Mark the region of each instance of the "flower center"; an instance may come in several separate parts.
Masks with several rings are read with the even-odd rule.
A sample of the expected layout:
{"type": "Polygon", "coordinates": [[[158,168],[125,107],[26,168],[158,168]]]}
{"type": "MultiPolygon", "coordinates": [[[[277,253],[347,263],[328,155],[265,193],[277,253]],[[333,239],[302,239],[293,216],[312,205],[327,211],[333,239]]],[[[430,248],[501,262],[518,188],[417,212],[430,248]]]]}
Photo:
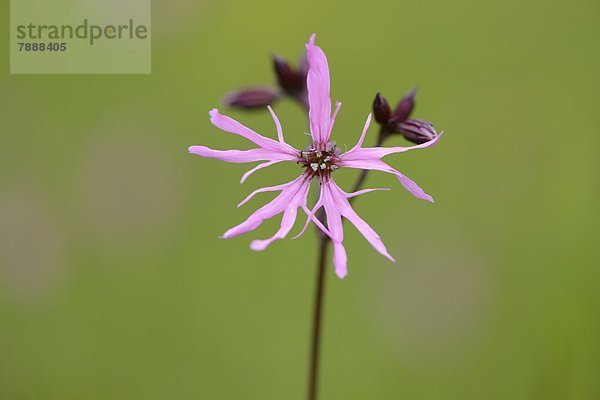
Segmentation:
{"type": "Polygon", "coordinates": [[[334,142],[329,142],[326,150],[318,150],[311,146],[307,149],[300,152],[300,157],[298,161],[298,164],[305,168],[308,174],[309,174],[313,177],[316,176],[322,179],[325,178],[329,178],[331,172],[338,170],[340,168],[337,164],[338,158],[340,152],[339,149],[334,142]]]}

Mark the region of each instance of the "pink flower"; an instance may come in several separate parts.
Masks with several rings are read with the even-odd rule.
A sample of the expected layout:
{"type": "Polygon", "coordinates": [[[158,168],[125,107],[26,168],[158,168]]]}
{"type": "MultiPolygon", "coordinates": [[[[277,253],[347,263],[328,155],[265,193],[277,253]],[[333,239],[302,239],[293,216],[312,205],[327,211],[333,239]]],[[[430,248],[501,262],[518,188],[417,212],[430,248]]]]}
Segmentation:
{"type": "Polygon", "coordinates": [[[333,115],[331,110],[329,70],[326,56],[320,47],[316,46],[314,33],[306,46],[309,68],[307,79],[310,129],[313,144],[306,150],[300,151],[285,143],[281,125],[272,108],[268,107],[276,127],[278,140],[266,138],[214,109],[209,112],[211,122],[221,130],[242,136],[259,147],[248,150],[215,150],[202,146],[191,146],[188,152],[205,157],[236,163],[263,162],[243,175],[242,183],[253,173],[263,168],[285,161],[297,163],[304,167],[303,173],[293,181],[275,186],[262,188],[253,192],[237,206],[242,205],[258,193],[275,191],[280,193],[277,197],[256,211],[242,223],[228,230],[222,237],[228,239],[254,230],[266,220],[283,213],[280,229],[269,239],[252,241],[251,248],[258,251],[266,249],[274,241],[285,238],[295,224],[298,208],[302,209],[308,216],[305,226],[299,236],[305,231],[311,220],[332,240],[334,248],[333,260],[336,274],[341,278],[347,276],[347,257],[343,242],[342,216],[350,221],[376,250],[390,260],[394,261],[377,233],[363,220],[358,216],[349,203],[350,198],[372,191],[389,189],[367,189],[352,193],[346,193],[332,180],[332,173],[344,167],[380,171],[395,175],[402,185],[416,197],[433,202],[432,197],[427,194],[414,182],[381,160],[385,156],[434,145],[442,135],[437,135],[429,142],[409,147],[382,147],[366,148],[362,147],[371,119],[369,115],[357,144],[343,155],[329,138],[341,103],[337,103],[333,115]],[[307,206],[307,197],[311,182],[316,177],[321,183],[320,197],[311,211],[307,206]],[[327,228],[315,216],[316,211],[323,207],[327,216],[327,228]]]}

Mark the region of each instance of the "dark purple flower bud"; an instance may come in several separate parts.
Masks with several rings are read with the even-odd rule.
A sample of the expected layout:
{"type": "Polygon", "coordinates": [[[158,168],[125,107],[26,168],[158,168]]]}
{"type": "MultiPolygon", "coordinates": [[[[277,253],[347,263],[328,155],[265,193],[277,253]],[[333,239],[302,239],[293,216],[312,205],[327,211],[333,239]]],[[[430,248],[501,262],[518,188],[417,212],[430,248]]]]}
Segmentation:
{"type": "Polygon", "coordinates": [[[394,114],[397,122],[401,122],[406,120],[412,112],[414,108],[417,89],[413,87],[413,89],[406,93],[402,98],[398,104],[394,114]]]}
{"type": "Polygon", "coordinates": [[[425,143],[435,138],[437,134],[432,124],[426,121],[421,120],[417,119],[408,119],[403,122],[399,124],[399,130],[404,136],[408,140],[414,143],[419,144],[425,143]]]}
{"type": "Polygon", "coordinates": [[[228,94],[223,101],[226,106],[247,109],[261,108],[272,104],[279,99],[279,94],[275,89],[268,87],[252,87],[234,91],[228,94]]]}
{"type": "Polygon", "coordinates": [[[278,82],[280,87],[286,92],[291,94],[295,94],[303,90],[305,84],[302,77],[284,60],[277,56],[273,56],[274,67],[278,82]]]}
{"type": "Polygon", "coordinates": [[[380,93],[377,93],[373,103],[373,111],[375,118],[378,123],[383,125],[387,125],[390,119],[391,115],[391,110],[387,101],[380,93]]]}
{"type": "Polygon", "coordinates": [[[309,69],[309,65],[307,55],[305,51],[304,53],[300,58],[298,64],[299,68],[298,69],[298,73],[305,83],[308,73],[309,69]]]}

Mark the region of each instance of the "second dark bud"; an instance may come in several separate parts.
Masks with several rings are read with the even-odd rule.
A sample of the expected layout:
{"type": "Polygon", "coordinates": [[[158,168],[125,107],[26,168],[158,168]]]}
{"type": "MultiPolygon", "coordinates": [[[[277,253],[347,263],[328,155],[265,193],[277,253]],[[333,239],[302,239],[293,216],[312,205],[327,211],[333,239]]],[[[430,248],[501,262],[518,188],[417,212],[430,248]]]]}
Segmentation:
{"type": "Polygon", "coordinates": [[[392,111],[386,99],[379,92],[375,97],[373,104],[373,112],[375,119],[383,128],[388,133],[397,133],[401,134],[408,140],[414,143],[419,144],[427,142],[435,138],[437,134],[434,129],[432,124],[426,121],[409,118],[413,111],[415,106],[416,88],[406,93],[401,99],[392,113],[392,111]]]}
{"type": "Polygon", "coordinates": [[[278,83],[281,89],[287,93],[292,95],[296,95],[304,91],[306,87],[306,74],[301,67],[297,70],[292,67],[283,59],[277,56],[273,56],[273,64],[278,83]]]}

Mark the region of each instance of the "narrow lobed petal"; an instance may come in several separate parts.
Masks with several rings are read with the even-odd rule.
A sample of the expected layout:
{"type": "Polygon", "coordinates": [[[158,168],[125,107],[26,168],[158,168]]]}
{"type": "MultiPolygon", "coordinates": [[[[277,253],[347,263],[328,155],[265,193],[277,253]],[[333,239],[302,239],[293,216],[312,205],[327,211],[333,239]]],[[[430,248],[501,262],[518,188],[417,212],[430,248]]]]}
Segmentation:
{"type": "Polygon", "coordinates": [[[358,149],[362,148],[362,145],[366,136],[366,134],[370,125],[372,115],[373,114],[369,113],[366,121],[361,134],[357,143],[348,153],[352,152],[354,149],[358,149]]]}
{"type": "MultiPolygon", "coordinates": [[[[363,148],[358,145],[349,151],[341,155],[341,157],[344,161],[363,160],[377,160],[391,154],[400,153],[412,150],[425,148],[433,146],[436,144],[443,134],[442,132],[430,141],[422,144],[406,147],[381,147],[363,148]]],[[[361,145],[363,140],[358,140],[361,145]]]]}
{"type": "Polygon", "coordinates": [[[296,157],[281,153],[274,153],[271,151],[263,149],[237,150],[216,150],[203,146],[190,146],[188,150],[190,154],[195,154],[204,157],[217,159],[228,162],[235,163],[247,163],[261,161],[272,161],[277,160],[282,161],[284,160],[295,161],[296,157]]]}
{"type": "Polygon", "coordinates": [[[330,125],[327,131],[331,133],[338,113],[341,107],[342,103],[338,101],[337,103],[336,101],[336,106],[334,110],[333,114],[330,120],[330,125]]]}
{"type": "Polygon", "coordinates": [[[307,83],[309,106],[309,115],[311,135],[315,146],[324,148],[329,140],[330,130],[331,109],[330,90],[330,80],[328,62],[325,54],[320,47],[315,45],[315,34],[313,34],[306,46],[307,50],[307,57],[309,65],[309,70],[307,78],[307,83]]]}
{"type": "Polygon", "coordinates": [[[294,180],[281,186],[281,193],[274,199],[254,212],[242,223],[228,230],[222,237],[227,239],[252,231],[262,224],[265,220],[269,219],[282,212],[292,204],[301,204],[305,203],[310,182],[304,174],[294,180]]]}
{"type": "Polygon", "coordinates": [[[433,198],[422,189],[413,181],[381,160],[376,159],[368,160],[358,159],[360,160],[343,160],[340,164],[340,166],[359,169],[370,170],[376,170],[392,174],[394,174],[402,185],[412,194],[416,197],[427,201],[434,202],[433,198]]]}
{"type": "Polygon", "coordinates": [[[242,175],[240,182],[240,183],[244,183],[248,178],[250,176],[256,172],[260,170],[268,167],[277,163],[284,161],[285,160],[272,160],[274,161],[270,161],[262,163],[256,166],[242,175]]]}
{"type": "Polygon", "coordinates": [[[313,210],[309,210],[306,206],[303,209],[307,215],[307,218],[303,227],[301,231],[295,236],[291,239],[296,239],[303,235],[307,229],[311,221],[314,222],[317,227],[324,233],[328,236],[332,236],[329,231],[319,220],[316,216],[316,212],[322,207],[322,202],[318,201],[313,208],[313,210]]]}
{"type": "Polygon", "coordinates": [[[321,187],[321,194],[320,199],[326,212],[329,235],[333,243],[334,249],[333,262],[336,275],[340,278],[344,278],[347,274],[347,255],[343,243],[344,235],[341,210],[336,203],[331,185],[333,181],[323,181],[321,187]]]}
{"type": "Polygon", "coordinates": [[[297,212],[297,207],[287,207],[283,214],[282,221],[280,228],[276,233],[276,234],[268,239],[262,240],[256,240],[252,241],[250,246],[252,250],[256,251],[260,251],[264,250],[271,244],[275,241],[285,238],[290,231],[294,224],[296,220],[297,212]]]}
{"type": "Polygon", "coordinates": [[[343,242],[334,242],[334,253],[333,257],[334,269],[337,276],[341,279],[345,278],[348,272],[347,269],[347,256],[346,251],[342,243],[343,242]]]}
{"type": "Polygon", "coordinates": [[[284,189],[287,185],[288,184],[281,184],[283,185],[279,185],[268,187],[260,188],[256,190],[251,193],[243,200],[237,205],[238,208],[245,204],[250,200],[257,194],[262,193],[273,191],[279,191],[284,189]]]}
{"type": "Polygon", "coordinates": [[[250,246],[252,250],[259,251],[265,250],[267,247],[275,241],[285,238],[295,224],[298,208],[305,208],[306,206],[307,197],[310,186],[310,181],[305,180],[297,191],[285,206],[279,230],[270,238],[263,240],[256,240],[252,241],[250,246]]]}
{"type": "Polygon", "coordinates": [[[394,171],[397,177],[400,182],[404,187],[406,189],[414,196],[420,199],[428,201],[433,203],[434,201],[433,197],[428,194],[413,181],[398,171],[394,171]]]}
{"type": "Polygon", "coordinates": [[[211,123],[221,130],[241,136],[252,142],[266,150],[270,150],[277,153],[284,153],[290,155],[296,155],[298,151],[289,145],[263,136],[259,134],[235,120],[219,113],[217,109],[214,109],[209,112],[211,123]]]}
{"type": "Polygon", "coordinates": [[[358,215],[352,208],[347,199],[351,196],[342,190],[331,180],[327,185],[329,188],[331,196],[341,215],[350,221],[373,247],[381,254],[392,261],[395,261],[391,255],[390,255],[378,234],[372,229],[370,225],[361,218],[358,215]]]}
{"type": "Polygon", "coordinates": [[[346,197],[349,198],[357,197],[357,196],[368,193],[376,191],[388,191],[391,189],[389,188],[371,188],[367,189],[363,189],[355,192],[350,193],[346,193],[346,197]]]}
{"type": "Polygon", "coordinates": [[[283,144],[285,144],[282,127],[280,122],[278,118],[270,105],[267,107],[274,121],[276,128],[279,142],[283,144]]]}

